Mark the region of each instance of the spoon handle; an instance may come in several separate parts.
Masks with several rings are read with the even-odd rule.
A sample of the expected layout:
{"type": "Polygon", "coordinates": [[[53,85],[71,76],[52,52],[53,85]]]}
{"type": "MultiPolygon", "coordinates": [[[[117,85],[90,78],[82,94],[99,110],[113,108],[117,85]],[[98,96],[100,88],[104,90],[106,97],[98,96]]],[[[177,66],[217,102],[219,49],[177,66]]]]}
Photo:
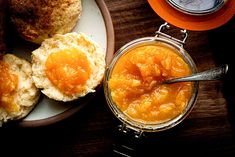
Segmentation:
{"type": "Polygon", "coordinates": [[[172,79],[164,81],[163,84],[167,84],[179,82],[184,82],[195,81],[212,80],[217,80],[221,78],[227,73],[228,69],[228,65],[227,64],[223,64],[225,65],[222,65],[218,67],[205,71],[188,76],[179,78],[172,79]]]}

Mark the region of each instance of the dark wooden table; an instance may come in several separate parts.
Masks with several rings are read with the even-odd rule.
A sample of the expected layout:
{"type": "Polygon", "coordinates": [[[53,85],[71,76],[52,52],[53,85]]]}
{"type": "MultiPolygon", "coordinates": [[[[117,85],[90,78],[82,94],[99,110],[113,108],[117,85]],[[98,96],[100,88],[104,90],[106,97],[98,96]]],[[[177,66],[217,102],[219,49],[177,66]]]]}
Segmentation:
{"type": "MultiPolygon", "coordinates": [[[[148,134],[144,138],[137,140],[127,137],[125,137],[130,144],[129,146],[135,149],[134,151],[130,150],[130,154],[138,154],[138,156],[158,156],[162,155],[187,156],[235,156],[235,82],[235,63],[233,55],[234,54],[235,17],[222,27],[213,30],[200,32],[190,31],[185,48],[195,61],[199,71],[205,70],[219,65],[225,63],[229,63],[229,72],[227,76],[223,81],[201,82],[199,92],[198,99],[194,109],[186,119],[180,124],[174,128],[164,132],[148,134]]],[[[8,153],[8,156],[15,154],[22,156],[42,157],[49,156],[67,157],[76,156],[113,156],[112,150],[113,144],[117,142],[117,127],[120,123],[111,112],[105,101],[102,89],[92,103],[88,105],[75,115],[59,123],[44,127],[36,128],[9,128],[1,129],[0,148],[1,153],[8,153]]],[[[134,39],[147,36],[153,36],[158,27],[164,22],[151,8],[146,0],[105,0],[112,17],[115,31],[116,50],[126,43],[134,39]]],[[[173,28],[167,32],[174,36],[178,33],[178,28],[173,28]]]]}

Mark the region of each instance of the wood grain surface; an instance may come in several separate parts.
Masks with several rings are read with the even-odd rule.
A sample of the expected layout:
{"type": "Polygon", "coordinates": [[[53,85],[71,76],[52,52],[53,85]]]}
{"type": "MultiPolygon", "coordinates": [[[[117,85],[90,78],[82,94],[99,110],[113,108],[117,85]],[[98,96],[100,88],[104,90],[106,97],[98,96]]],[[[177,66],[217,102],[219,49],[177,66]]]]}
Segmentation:
{"type": "MultiPolygon", "coordinates": [[[[197,32],[193,31],[189,31],[189,36],[186,43],[185,48],[195,61],[199,71],[205,70],[219,65],[225,63],[229,63],[229,71],[227,76],[221,81],[201,82],[199,92],[197,103],[188,117],[180,124],[174,128],[164,132],[150,134],[146,134],[142,139],[136,139],[129,135],[120,136],[116,128],[120,123],[111,112],[106,103],[102,88],[94,100],[77,114],[59,123],[44,127],[36,128],[19,128],[9,127],[0,129],[1,138],[0,147],[1,153],[8,153],[8,156],[15,154],[19,156],[31,156],[35,157],[56,156],[60,157],[101,156],[117,156],[113,152],[113,144],[120,143],[134,149],[125,149],[124,151],[133,156],[195,156],[235,156],[235,74],[235,63],[233,53],[234,54],[235,17],[223,26],[214,30],[197,32]]],[[[115,32],[116,50],[131,40],[142,37],[153,36],[160,25],[164,22],[151,8],[146,0],[105,0],[106,3],[112,17],[115,32]]],[[[178,36],[179,28],[172,27],[167,33],[173,36],[178,36]]]]}
{"type": "Polygon", "coordinates": [[[5,0],[0,0],[0,53],[2,53],[6,51],[7,50],[6,41],[6,14],[7,10],[6,12],[7,8],[6,9],[7,5],[7,1],[5,0]]]}

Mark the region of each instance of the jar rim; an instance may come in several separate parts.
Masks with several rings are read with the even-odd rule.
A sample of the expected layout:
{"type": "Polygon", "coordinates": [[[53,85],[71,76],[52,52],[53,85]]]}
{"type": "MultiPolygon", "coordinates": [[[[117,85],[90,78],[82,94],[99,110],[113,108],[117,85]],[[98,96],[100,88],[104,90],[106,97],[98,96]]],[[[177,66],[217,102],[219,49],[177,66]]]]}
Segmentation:
{"type": "Polygon", "coordinates": [[[193,108],[197,98],[198,89],[199,85],[198,81],[193,83],[193,88],[192,95],[187,105],[184,109],[183,112],[171,120],[159,123],[144,123],[133,119],[128,116],[120,110],[112,99],[111,93],[109,87],[108,82],[111,76],[113,68],[122,55],[137,47],[145,45],[154,44],[158,42],[162,43],[175,48],[177,49],[179,54],[186,62],[190,67],[192,71],[192,73],[196,73],[197,69],[195,64],[193,60],[183,47],[182,45],[178,44],[171,40],[160,37],[143,37],[145,38],[140,38],[132,41],[128,43],[123,46],[117,51],[108,67],[106,68],[104,82],[104,91],[106,100],[109,107],[115,116],[127,127],[137,131],[154,132],[166,130],[171,128],[175,126],[185,119],[189,113],[190,113],[193,108]]]}

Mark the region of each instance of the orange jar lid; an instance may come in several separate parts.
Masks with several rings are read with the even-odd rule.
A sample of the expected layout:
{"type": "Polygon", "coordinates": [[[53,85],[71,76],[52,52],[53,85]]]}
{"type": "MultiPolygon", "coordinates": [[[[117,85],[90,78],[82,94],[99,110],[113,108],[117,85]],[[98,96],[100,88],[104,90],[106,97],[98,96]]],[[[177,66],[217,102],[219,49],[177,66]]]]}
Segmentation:
{"type": "Polygon", "coordinates": [[[148,0],[149,3],[153,10],[162,18],[169,23],[178,27],[189,30],[200,31],[213,29],[218,27],[226,23],[227,22],[234,16],[235,12],[235,1],[231,0],[227,1],[222,8],[215,12],[207,15],[204,15],[198,16],[186,14],[177,10],[170,5],[166,0],[148,0]]]}

